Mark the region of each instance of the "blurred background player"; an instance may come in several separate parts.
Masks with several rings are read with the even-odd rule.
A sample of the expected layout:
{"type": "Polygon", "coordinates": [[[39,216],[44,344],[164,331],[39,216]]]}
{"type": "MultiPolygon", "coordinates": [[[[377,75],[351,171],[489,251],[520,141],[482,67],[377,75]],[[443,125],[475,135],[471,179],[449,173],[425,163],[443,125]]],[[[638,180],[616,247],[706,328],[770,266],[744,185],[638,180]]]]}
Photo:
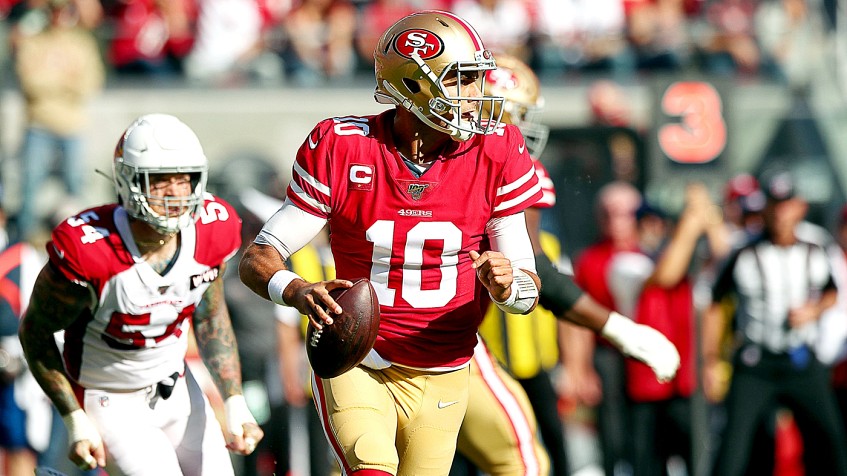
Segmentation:
{"type": "Polygon", "coordinates": [[[30,370],[59,411],[68,429],[69,459],[82,469],[105,467],[111,475],[163,472],[170,474],[234,474],[227,449],[249,455],[264,435],[247,408],[242,392],[237,348],[224,299],[222,274],[227,260],[237,251],[240,241],[240,218],[228,204],[205,193],[209,162],[194,132],[174,116],[151,114],[137,118],[123,133],[116,146],[113,165],[114,184],[118,202],[82,211],[57,226],[47,247],[50,261],[38,275],[29,305],[20,328],[20,338],[30,370]],[[199,351],[225,402],[225,436],[202,390],[185,366],[189,326],[193,329],[199,351]],[[58,349],[53,335],[64,329],[64,349],[58,349]]]}
{"type": "Polygon", "coordinates": [[[710,247],[725,247],[720,237],[723,225],[703,186],[689,186],[685,212],[670,239],[661,213],[646,204],[640,192],[629,182],[618,180],[604,185],[595,198],[595,212],[600,232],[599,239],[580,254],[574,266],[577,283],[602,304],[633,317],[636,321],[656,328],[669,338],[680,352],[681,366],[677,376],[669,382],[657,382],[648,370],[619,352],[607,339],[598,339],[583,330],[568,325],[564,330],[566,344],[572,349],[566,355],[564,367],[575,387],[574,395],[579,402],[595,410],[603,467],[606,474],[662,474],[669,469],[668,458],[679,455],[691,470],[692,462],[688,409],[694,386],[693,350],[694,316],[693,289],[689,277],[695,250],[702,235],[708,238],[710,247]],[[640,415],[641,420],[632,419],[634,414],[640,415]]]}
{"type": "MultiPolygon", "coordinates": [[[[595,408],[603,468],[606,474],[631,474],[632,461],[628,436],[629,407],[626,395],[624,357],[607,340],[599,339],[582,330],[567,325],[564,330],[567,349],[565,367],[574,386],[573,392],[577,400],[586,406],[595,408]]],[[[637,253],[639,244],[636,212],[642,201],[641,195],[633,185],[619,180],[602,186],[595,199],[595,213],[601,233],[601,239],[587,248],[577,258],[574,265],[575,278],[580,287],[601,304],[612,309],[618,309],[607,280],[609,266],[615,254],[623,252],[637,253]]]]}
{"type": "MultiPolygon", "coordinates": [[[[224,275],[225,298],[236,340],[247,344],[238,346],[239,359],[241,366],[243,392],[248,406],[266,435],[250,455],[234,458],[236,473],[244,476],[275,473],[287,474],[291,468],[288,408],[284,402],[277,362],[278,344],[274,319],[277,306],[257,296],[241,284],[235,267],[229,267],[224,275]]],[[[231,204],[242,221],[241,232],[241,249],[232,259],[237,262],[249,242],[260,230],[267,217],[253,213],[249,201],[244,199],[248,191],[264,190],[268,199],[284,194],[284,184],[276,169],[268,159],[258,152],[239,151],[230,155],[222,166],[215,169],[209,180],[208,188],[216,196],[231,204]]]]}
{"type": "Polygon", "coordinates": [[[681,365],[675,379],[659,383],[644,365],[627,358],[624,362],[626,396],[631,414],[630,439],[633,474],[640,476],[658,476],[695,472],[691,421],[693,396],[696,386],[696,377],[694,279],[701,267],[701,255],[712,256],[722,252],[728,246],[723,232],[725,228],[718,207],[712,202],[707,188],[702,183],[692,182],[686,186],[685,206],[675,224],[660,211],[643,200],[635,215],[638,232],[638,250],[633,252],[621,251],[613,255],[606,270],[608,287],[618,310],[632,316],[638,322],[658,329],[674,343],[681,356],[681,365]],[[701,249],[701,239],[705,237],[708,253],[701,249]]]}
{"type": "Polygon", "coordinates": [[[31,476],[38,463],[50,464],[49,455],[50,446],[57,438],[51,434],[53,415],[50,401],[38,385],[26,365],[21,345],[17,336],[20,319],[28,302],[36,276],[46,261],[44,233],[32,235],[33,240],[16,243],[0,251],[0,473],[10,476],[31,476]]]}
{"type": "MultiPolygon", "coordinates": [[[[311,402],[310,370],[305,353],[304,338],[308,320],[294,308],[278,305],[262,299],[240,283],[229,284],[229,280],[239,280],[235,269],[225,274],[227,299],[237,340],[252,343],[248,346],[239,346],[246,399],[266,434],[253,454],[245,458],[243,474],[310,474],[314,476],[328,476],[333,461],[314,406],[311,402]],[[308,452],[303,451],[303,445],[308,445],[308,452]]],[[[216,175],[214,182],[218,195],[233,203],[242,218],[242,238],[248,241],[260,233],[263,224],[282,206],[286,185],[271,162],[260,154],[252,152],[234,156],[216,175]]],[[[324,234],[290,257],[290,268],[307,279],[334,279],[335,273],[331,255],[324,234]]]]}
{"type": "MultiPolygon", "coordinates": [[[[559,257],[558,243],[552,236],[541,232],[541,210],[555,204],[555,190],[546,170],[538,159],[547,141],[548,129],[537,121],[543,106],[538,80],[530,68],[515,57],[500,53],[496,57],[498,68],[487,73],[486,94],[504,97],[502,121],[520,127],[543,191],[542,198],[524,212],[538,270],[547,284],[541,289],[541,303],[550,310],[537,308],[527,317],[509,313],[490,305],[479,331],[489,348],[480,340],[471,363],[470,403],[459,435],[458,450],[483,472],[493,475],[530,474],[566,474],[570,472],[566,451],[564,427],[557,409],[558,399],[549,371],[558,361],[557,317],[571,321],[608,336],[624,350],[653,366],[660,381],[671,378],[679,363],[676,352],[663,336],[652,329],[637,325],[619,315],[613,315],[576,287],[571,278],[558,272],[547,256],[559,257]],[[545,447],[540,446],[536,433],[537,424],[545,447]],[[616,334],[615,325],[626,327],[626,332],[616,334]]],[[[450,474],[460,474],[460,460],[450,474]]]]}

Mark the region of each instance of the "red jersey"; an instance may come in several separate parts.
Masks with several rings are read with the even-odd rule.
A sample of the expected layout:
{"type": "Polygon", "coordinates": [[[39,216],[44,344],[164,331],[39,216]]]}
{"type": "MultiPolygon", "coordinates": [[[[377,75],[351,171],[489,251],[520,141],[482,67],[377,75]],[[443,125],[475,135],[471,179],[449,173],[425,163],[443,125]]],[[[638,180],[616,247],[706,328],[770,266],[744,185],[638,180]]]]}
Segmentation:
{"type": "Polygon", "coordinates": [[[593,298],[606,307],[613,310],[617,310],[615,302],[607,282],[610,262],[616,253],[628,251],[637,251],[637,249],[615,249],[609,240],[603,240],[585,249],[576,262],[574,268],[574,282],[593,298]]]}
{"type": "MultiPolygon", "coordinates": [[[[603,240],[585,249],[575,263],[574,268],[574,282],[590,296],[599,303],[612,310],[618,310],[616,303],[608,284],[609,270],[612,259],[616,253],[631,251],[636,253],[638,249],[616,249],[609,240],[603,240]]],[[[598,334],[596,337],[596,341],[605,345],[612,345],[598,334]]]]}
{"type": "Polygon", "coordinates": [[[669,290],[653,285],[647,286],[641,293],[633,318],[637,322],[647,325],[657,330],[667,337],[678,350],[681,357],[680,367],[675,377],[669,382],[660,383],[653,372],[645,363],[629,358],[625,364],[628,396],[636,402],[644,402],[664,400],[677,396],[690,397],[696,388],[694,314],[692,285],[688,279],[684,279],[669,290]]]}
{"type": "Polygon", "coordinates": [[[482,287],[471,267],[470,250],[489,250],[485,227],[491,219],[518,213],[541,199],[540,185],[520,132],[515,126],[505,125],[491,135],[477,135],[467,141],[452,143],[421,177],[414,176],[394,147],[391,130],[394,109],[375,116],[325,119],[316,126],[298,152],[288,198],[305,211],[328,220],[331,246],[339,279],[369,278],[377,291],[381,308],[381,322],[375,348],[386,360],[417,368],[447,368],[463,365],[471,358],[476,341],[476,332],[483,315],[475,298],[482,287]]]}
{"type": "Polygon", "coordinates": [[[542,198],[532,206],[535,208],[550,208],[554,206],[556,201],[556,195],[554,185],[549,173],[540,161],[534,160],[533,164],[542,190],[542,198]]]}
{"type": "Polygon", "coordinates": [[[116,204],[92,208],[66,220],[55,228],[47,248],[51,265],[68,279],[88,286],[92,293],[91,305],[65,330],[64,362],[70,377],[84,387],[118,390],[139,389],[155,383],[175,372],[183,372],[190,318],[212,280],[221,279],[219,267],[239,249],[241,241],[240,219],[232,207],[220,199],[207,195],[204,208],[194,224],[180,231],[180,243],[175,261],[165,274],[161,275],[142,259],[131,233],[126,211],[116,204]]]}

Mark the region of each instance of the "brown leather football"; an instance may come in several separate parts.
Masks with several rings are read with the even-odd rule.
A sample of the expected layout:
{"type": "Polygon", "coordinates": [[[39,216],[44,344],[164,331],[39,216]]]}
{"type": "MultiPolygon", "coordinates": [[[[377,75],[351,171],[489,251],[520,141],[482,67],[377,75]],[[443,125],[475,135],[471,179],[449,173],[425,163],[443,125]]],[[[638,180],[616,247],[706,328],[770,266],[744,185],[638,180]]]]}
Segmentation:
{"type": "Polygon", "coordinates": [[[330,295],[342,307],[342,314],[338,315],[333,314],[333,325],[324,325],[321,331],[310,325],[307,330],[306,341],[307,356],[314,373],[321,378],[331,378],[341,375],[361,363],[375,343],[380,321],[380,310],[376,293],[369,280],[360,278],[349,288],[340,288],[330,291],[330,295]]]}

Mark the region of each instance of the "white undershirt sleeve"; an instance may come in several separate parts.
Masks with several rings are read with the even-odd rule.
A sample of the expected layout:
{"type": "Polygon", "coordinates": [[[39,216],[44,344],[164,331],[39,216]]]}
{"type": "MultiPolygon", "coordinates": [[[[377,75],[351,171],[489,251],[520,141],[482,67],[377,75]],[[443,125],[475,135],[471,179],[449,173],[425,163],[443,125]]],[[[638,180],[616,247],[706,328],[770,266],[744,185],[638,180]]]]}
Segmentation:
{"type": "Polygon", "coordinates": [[[486,232],[493,250],[500,252],[511,261],[513,268],[524,269],[537,274],[531,241],[526,227],[525,214],[521,212],[508,216],[491,219],[486,226],[486,232]]]}
{"type": "Polygon", "coordinates": [[[280,209],[267,221],[254,241],[255,243],[273,246],[280,254],[284,261],[288,259],[291,255],[309,243],[323,228],[327,224],[327,219],[313,215],[301,209],[286,199],[280,209]]]}

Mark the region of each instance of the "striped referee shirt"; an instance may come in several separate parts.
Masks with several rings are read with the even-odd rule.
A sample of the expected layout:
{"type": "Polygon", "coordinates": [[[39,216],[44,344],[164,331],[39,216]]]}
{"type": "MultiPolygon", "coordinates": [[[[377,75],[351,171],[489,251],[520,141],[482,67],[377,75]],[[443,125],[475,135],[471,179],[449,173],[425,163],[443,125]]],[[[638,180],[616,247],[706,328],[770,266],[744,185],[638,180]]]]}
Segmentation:
{"type": "Polygon", "coordinates": [[[816,322],[794,329],[789,328],[788,315],[790,310],[801,306],[812,300],[817,300],[824,291],[835,288],[828,257],[822,246],[800,240],[791,246],[778,246],[763,238],[752,242],[737,251],[728,261],[718,277],[713,288],[713,302],[720,302],[731,296],[735,297],[735,329],[744,344],[757,344],[774,353],[784,353],[790,348],[802,344],[813,344],[817,338],[818,327],[816,322]]]}

